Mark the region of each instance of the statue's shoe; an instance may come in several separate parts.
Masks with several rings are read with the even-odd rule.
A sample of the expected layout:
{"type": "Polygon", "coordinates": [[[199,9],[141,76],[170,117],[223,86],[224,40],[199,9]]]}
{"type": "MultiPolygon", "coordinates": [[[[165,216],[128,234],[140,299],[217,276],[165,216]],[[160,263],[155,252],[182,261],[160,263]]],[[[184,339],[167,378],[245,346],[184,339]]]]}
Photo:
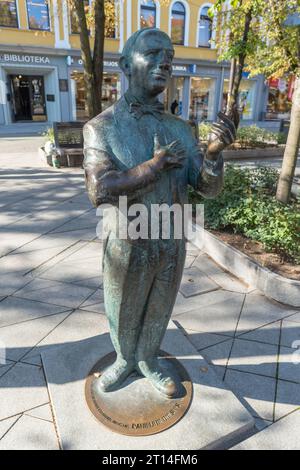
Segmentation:
{"type": "Polygon", "coordinates": [[[107,392],[115,390],[122,384],[134,369],[134,362],[130,363],[122,359],[117,359],[95,382],[95,386],[103,392],[107,392]]]}
{"type": "Polygon", "coordinates": [[[177,395],[178,391],[175,380],[171,376],[169,372],[163,370],[159,365],[158,360],[149,362],[145,361],[139,361],[137,368],[138,372],[139,372],[150,381],[151,384],[162,394],[167,398],[171,398],[177,395]]]}

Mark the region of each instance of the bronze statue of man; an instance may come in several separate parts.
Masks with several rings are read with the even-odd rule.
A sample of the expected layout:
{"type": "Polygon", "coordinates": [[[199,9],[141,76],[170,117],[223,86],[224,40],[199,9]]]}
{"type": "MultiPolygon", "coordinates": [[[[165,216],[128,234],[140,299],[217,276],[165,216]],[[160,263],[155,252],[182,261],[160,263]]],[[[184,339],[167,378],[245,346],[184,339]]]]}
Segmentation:
{"type": "MultiPolygon", "coordinates": [[[[221,121],[213,125],[205,157],[201,152],[188,123],[164,110],[157,96],[166,88],[171,75],[174,51],[171,41],[167,34],[155,28],[145,28],[134,33],[125,44],[120,61],[120,66],[128,78],[129,88],[118,102],[88,122],[84,127],[84,166],[89,197],[96,207],[104,203],[117,205],[119,197],[126,195],[129,203],[143,203],[149,210],[152,204],[183,204],[187,203],[187,189],[189,184],[205,197],[214,197],[221,191],[223,178],[223,162],[221,151],[235,140],[236,127],[232,120],[223,115],[221,121]]],[[[171,373],[161,368],[158,358],[159,348],[170,318],[182,276],[186,254],[185,239],[165,239],[161,236],[157,239],[121,239],[112,234],[113,226],[104,244],[103,260],[104,302],[110,326],[110,334],[117,356],[116,361],[96,380],[100,391],[116,390],[134,370],[147,378],[158,391],[168,397],[176,396],[177,384],[171,373]]]]}

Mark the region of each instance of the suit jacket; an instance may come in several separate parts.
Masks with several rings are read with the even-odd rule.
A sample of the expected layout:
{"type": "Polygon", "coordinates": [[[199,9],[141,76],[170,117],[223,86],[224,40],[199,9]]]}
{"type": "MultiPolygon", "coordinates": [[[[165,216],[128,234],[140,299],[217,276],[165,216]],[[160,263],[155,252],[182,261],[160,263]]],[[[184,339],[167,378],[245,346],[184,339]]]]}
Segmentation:
{"type": "Polygon", "coordinates": [[[96,165],[101,168],[98,178],[97,199],[98,204],[105,203],[117,204],[117,198],[102,192],[101,183],[101,177],[112,171],[125,171],[138,165],[152,158],[154,151],[154,142],[153,137],[156,132],[161,145],[165,145],[175,140],[180,140],[186,150],[186,160],[183,167],[161,172],[160,176],[155,182],[135,191],[128,196],[128,200],[132,203],[142,203],[150,210],[151,204],[161,204],[165,203],[170,206],[176,203],[182,205],[188,202],[187,193],[188,184],[198,191],[205,197],[213,197],[221,190],[223,177],[223,159],[221,155],[216,163],[206,162],[188,123],[170,113],[164,112],[158,118],[148,113],[137,119],[131,111],[127,101],[124,96],[117,102],[84,125],[84,169],[92,168],[96,165]]]}

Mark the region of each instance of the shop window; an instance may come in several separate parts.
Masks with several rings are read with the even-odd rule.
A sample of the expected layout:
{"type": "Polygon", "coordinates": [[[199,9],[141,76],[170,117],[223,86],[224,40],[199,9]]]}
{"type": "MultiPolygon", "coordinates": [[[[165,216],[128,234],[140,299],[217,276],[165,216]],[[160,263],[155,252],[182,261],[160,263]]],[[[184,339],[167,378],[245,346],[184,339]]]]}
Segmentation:
{"type": "Polygon", "coordinates": [[[182,115],[183,97],[184,77],[173,77],[170,82],[169,86],[164,92],[164,103],[165,109],[174,114],[180,116],[182,115]]]}
{"type": "Polygon", "coordinates": [[[26,0],[27,5],[28,23],[30,29],[41,30],[50,30],[49,10],[48,5],[48,0],[26,0]]]}
{"type": "MultiPolygon", "coordinates": [[[[119,74],[109,74],[104,72],[103,76],[102,89],[102,111],[103,111],[113,104],[120,98],[121,94],[121,83],[119,74]]],[[[75,71],[71,73],[71,77],[75,82],[76,86],[75,87],[76,116],[76,120],[88,120],[88,115],[86,101],[86,97],[85,90],[83,73],[75,71]]]]}
{"type": "Polygon", "coordinates": [[[185,31],[185,18],[186,16],[185,9],[184,5],[180,2],[175,2],[172,8],[171,17],[171,39],[173,44],[180,45],[184,45],[185,31]]]}
{"type": "Polygon", "coordinates": [[[154,1],[150,0],[141,0],[140,9],[140,27],[141,29],[147,27],[156,27],[156,5],[154,1]]]}
{"type": "Polygon", "coordinates": [[[208,6],[201,8],[200,14],[199,27],[198,42],[198,46],[201,47],[205,47],[210,48],[211,46],[210,42],[212,35],[212,20],[208,15],[209,6],[208,6]]]}
{"type": "Polygon", "coordinates": [[[283,78],[277,79],[268,79],[268,98],[267,107],[265,115],[265,119],[269,120],[276,119],[289,119],[291,110],[292,102],[292,98],[294,82],[294,77],[292,77],[288,80],[283,78]]]}
{"type": "MultiPolygon", "coordinates": [[[[242,79],[240,84],[239,91],[238,105],[241,113],[241,119],[245,120],[249,120],[253,119],[254,103],[254,99],[256,80],[242,79]]],[[[223,97],[222,110],[225,111],[227,106],[229,86],[229,80],[225,78],[223,88],[223,97]]]]}
{"type": "Polygon", "coordinates": [[[216,81],[214,78],[204,77],[191,77],[190,103],[189,118],[193,120],[202,121],[211,121],[214,119],[215,97],[215,93],[216,81]]]}
{"type": "Polygon", "coordinates": [[[15,28],[18,28],[18,23],[16,7],[16,2],[14,1],[2,0],[0,2],[0,26],[15,28]]]}

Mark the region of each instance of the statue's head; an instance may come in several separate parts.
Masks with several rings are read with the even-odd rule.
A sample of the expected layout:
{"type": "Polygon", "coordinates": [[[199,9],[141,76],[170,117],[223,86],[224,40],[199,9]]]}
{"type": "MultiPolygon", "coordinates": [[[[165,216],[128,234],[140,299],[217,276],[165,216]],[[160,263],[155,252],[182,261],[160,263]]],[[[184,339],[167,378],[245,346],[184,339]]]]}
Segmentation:
{"type": "Polygon", "coordinates": [[[162,92],[167,86],[172,73],[172,62],[174,55],[174,51],[171,40],[167,34],[156,28],[144,28],[134,33],[127,41],[124,46],[119,63],[121,68],[127,77],[130,85],[133,90],[138,89],[152,95],[156,95],[162,92]]]}

